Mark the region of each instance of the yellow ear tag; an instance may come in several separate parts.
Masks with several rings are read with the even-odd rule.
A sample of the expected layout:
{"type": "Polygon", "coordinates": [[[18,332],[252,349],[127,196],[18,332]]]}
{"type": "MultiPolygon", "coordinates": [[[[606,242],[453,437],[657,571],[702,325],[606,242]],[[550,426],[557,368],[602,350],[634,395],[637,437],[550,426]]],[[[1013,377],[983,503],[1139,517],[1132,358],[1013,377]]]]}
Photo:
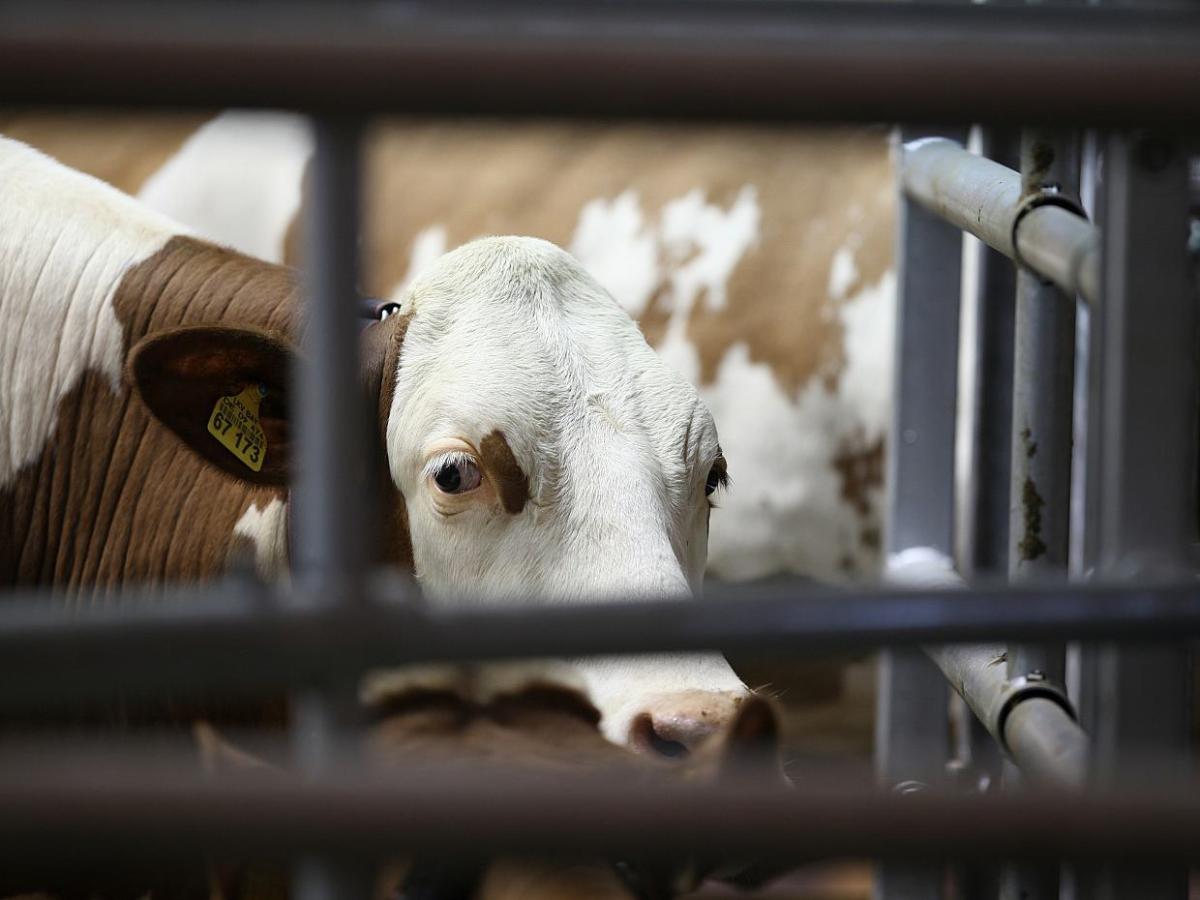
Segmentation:
{"type": "Polygon", "coordinates": [[[208,421],[208,430],[217,440],[250,469],[255,472],[261,471],[267,448],[265,434],[259,423],[259,408],[262,397],[266,395],[266,388],[260,385],[251,385],[235,396],[224,396],[219,398],[208,421]]]}

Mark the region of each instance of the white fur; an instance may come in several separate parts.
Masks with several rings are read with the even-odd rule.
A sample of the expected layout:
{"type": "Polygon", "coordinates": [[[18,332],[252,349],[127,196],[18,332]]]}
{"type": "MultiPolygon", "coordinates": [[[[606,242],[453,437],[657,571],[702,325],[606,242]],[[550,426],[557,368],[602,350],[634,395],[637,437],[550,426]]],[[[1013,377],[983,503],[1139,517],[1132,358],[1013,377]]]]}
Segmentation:
{"type": "Polygon", "coordinates": [[[925,547],[911,547],[889,556],[886,567],[887,580],[898,585],[917,589],[932,588],[962,587],[964,582],[956,570],[953,561],[945,554],[933,548],[925,547]]]}
{"type": "Polygon", "coordinates": [[[307,119],[296,114],[236,111],[225,111],[192,134],[177,154],[146,182],[137,196],[148,206],[196,228],[197,235],[267,261],[281,262],[288,227],[300,208],[302,175],[314,145],[307,119]]]}
{"type": "MultiPolygon", "coordinates": [[[[658,599],[689,596],[702,582],[708,511],[703,485],[717,449],[716,428],[693,387],[660,362],[627,315],[570,255],[545,242],[528,238],[491,238],[468,244],[444,256],[415,281],[402,303],[411,316],[386,431],[392,475],[407,499],[417,577],[432,600],[482,602],[636,596],[658,599]],[[451,440],[478,447],[487,435],[501,431],[530,482],[531,501],[515,516],[492,505],[475,504],[452,516],[440,511],[425,473],[428,457],[451,440]]],[[[611,737],[622,738],[635,712],[629,696],[666,693],[684,687],[744,691],[744,687],[719,656],[649,662],[580,661],[611,737]],[[602,689],[609,682],[620,684],[616,692],[602,689]]]]}
{"type": "Polygon", "coordinates": [[[588,202],[581,211],[569,249],[633,317],[641,316],[659,283],[660,241],[656,230],[647,223],[635,191],[627,190],[610,201],[605,198],[598,198],[588,202]]]}
{"type": "Polygon", "coordinates": [[[252,504],[243,514],[233,528],[234,534],[250,540],[255,548],[255,564],[258,575],[265,580],[277,580],[286,576],[287,544],[287,503],[273,497],[261,511],[256,504],[252,504]]]}
{"type": "Polygon", "coordinates": [[[114,394],[120,391],[124,335],[113,308],[113,296],[125,272],[157,252],[174,235],[184,230],[100,181],[64,167],[24,144],[0,137],[0,360],[0,487],[8,485],[21,469],[36,460],[55,430],[59,403],[89,369],[104,374],[114,394]]]}

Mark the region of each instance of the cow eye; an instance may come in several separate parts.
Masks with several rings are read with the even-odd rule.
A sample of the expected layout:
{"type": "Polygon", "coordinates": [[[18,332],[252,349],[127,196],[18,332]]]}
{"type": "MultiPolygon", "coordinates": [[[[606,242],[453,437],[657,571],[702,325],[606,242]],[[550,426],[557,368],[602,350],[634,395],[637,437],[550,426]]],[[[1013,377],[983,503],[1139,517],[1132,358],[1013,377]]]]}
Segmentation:
{"type": "Polygon", "coordinates": [[[451,459],[443,462],[434,473],[433,480],[441,492],[448,494],[462,494],[473,490],[481,484],[482,475],[478,467],[474,462],[464,459],[451,459]]]}
{"type": "Polygon", "coordinates": [[[727,471],[727,465],[723,456],[719,456],[710,469],[706,480],[705,489],[705,495],[710,496],[719,488],[727,486],[729,479],[727,471]]]}

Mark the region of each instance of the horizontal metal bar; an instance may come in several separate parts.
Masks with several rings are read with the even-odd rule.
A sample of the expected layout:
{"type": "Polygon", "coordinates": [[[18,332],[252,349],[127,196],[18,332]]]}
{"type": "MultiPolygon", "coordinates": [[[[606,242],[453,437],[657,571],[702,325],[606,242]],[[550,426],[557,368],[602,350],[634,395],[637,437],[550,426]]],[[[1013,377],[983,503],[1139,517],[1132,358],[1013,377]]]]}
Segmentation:
{"type": "Polygon", "coordinates": [[[103,5],[41,0],[5,3],[0,10],[0,103],[231,105],[412,113],[654,116],[678,118],[949,121],[1184,124],[1200,117],[1200,21],[1196,9],[1150,10],[1105,7],[1066,10],[1037,6],[804,2],[748,0],[547,3],[531,0],[496,5],[482,2],[288,3],[221,4],[124,2],[103,5]]]}
{"type": "Polygon", "coordinates": [[[442,764],[372,772],[342,768],[317,780],[276,772],[252,772],[214,779],[189,769],[101,761],[78,756],[54,765],[6,760],[0,778],[0,860],[24,862],[49,858],[63,868],[94,860],[152,860],[162,854],[193,848],[208,855],[237,854],[242,858],[323,850],[376,859],[400,851],[448,853],[493,852],[629,854],[639,858],[673,858],[695,853],[720,858],[795,862],[847,855],[912,859],[974,858],[1200,860],[1200,791],[1190,784],[1136,794],[1067,794],[1049,790],[1019,797],[963,797],[931,791],[908,795],[841,786],[782,788],[751,781],[701,786],[672,783],[665,777],[641,779],[580,774],[552,777],[522,769],[442,764]]]}
{"type": "Polygon", "coordinates": [[[419,662],[717,649],[755,654],[823,655],[886,646],[1074,637],[1175,641],[1200,634],[1200,589],[1192,584],[1168,586],[1080,586],[863,592],[807,589],[790,585],[715,586],[698,602],[637,602],[450,608],[386,602],[404,591],[377,588],[353,608],[283,609],[288,604],[252,585],[237,581],[169,594],[131,594],[117,607],[68,608],[47,594],[12,594],[0,606],[0,704],[26,704],[124,693],[161,694],[187,688],[236,692],[333,683],[372,667],[419,662]]]}
{"type": "Polygon", "coordinates": [[[1061,788],[1081,788],[1086,782],[1090,755],[1088,738],[1066,707],[1065,697],[1051,684],[1045,684],[1046,696],[1039,694],[1040,685],[1020,680],[1009,681],[1007,674],[1003,647],[992,648],[969,645],[951,645],[929,648],[929,654],[978,718],[1026,776],[1037,782],[1052,784],[1061,788]]]}
{"type": "Polygon", "coordinates": [[[987,159],[972,154],[956,143],[941,138],[915,140],[901,148],[900,179],[906,194],[940,216],[1052,282],[1071,297],[1079,295],[1093,304],[1099,297],[1100,232],[1080,215],[1056,205],[1028,206],[1022,191],[1020,173],[987,159]]]}
{"type": "MultiPolygon", "coordinates": [[[[987,730],[1024,773],[1044,783],[1076,790],[1086,783],[1090,743],[1074,719],[1074,713],[1061,689],[1056,684],[1032,677],[1008,678],[1005,646],[1000,636],[990,635],[988,644],[948,644],[926,647],[926,651],[987,730]]],[[[917,587],[943,586],[960,591],[960,596],[968,597],[961,577],[951,568],[949,559],[924,548],[917,548],[890,557],[886,576],[894,583],[917,587]]]]}

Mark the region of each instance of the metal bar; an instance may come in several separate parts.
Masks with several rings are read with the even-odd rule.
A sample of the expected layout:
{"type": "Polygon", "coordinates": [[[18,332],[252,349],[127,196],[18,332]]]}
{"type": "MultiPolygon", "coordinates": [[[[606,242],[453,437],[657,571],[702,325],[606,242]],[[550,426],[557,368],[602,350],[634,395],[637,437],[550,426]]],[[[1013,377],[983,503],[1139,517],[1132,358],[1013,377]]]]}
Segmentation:
{"type": "Polygon", "coordinates": [[[41,1],[4,4],[0,16],[0,103],[129,105],[255,106],[437,114],[628,115],[703,118],[969,122],[980,117],[982,97],[989,121],[1117,124],[1189,122],[1200,116],[1200,19],[1194,10],[1008,8],[976,5],[803,2],[654,2],[508,3],[501,17],[490,3],[359,4],[350,16],[335,5],[311,3],[192,4],[111,3],[101,11],[87,4],[41,1]]]}
{"type": "MultiPolygon", "coordinates": [[[[966,526],[967,536],[962,569],[967,578],[1004,576],[1008,572],[1010,452],[1012,424],[1013,357],[1015,317],[1016,268],[1004,255],[981,242],[976,245],[977,258],[976,311],[974,341],[975,376],[966,526]]],[[[981,155],[1006,167],[1019,164],[1019,135],[987,128],[982,134],[981,155]]]]}
{"type": "MultiPolygon", "coordinates": [[[[888,514],[886,547],[889,557],[911,547],[929,547],[950,555],[954,545],[954,463],[958,346],[958,313],[961,295],[962,235],[901,194],[897,224],[897,307],[893,419],[888,444],[888,514]]],[[[881,654],[876,719],[876,767],[879,780],[885,786],[937,784],[945,778],[949,754],[946,685],[925,657],[912,649],[887,649],[881,654]]],[[[878,900],[905,900],[940,894],[943,874],[940,868],[898,863],[879,866],[875,889],[878,900]]],[[[906,125],[901,134],[910,138],[915,132],[906,125]]]]}
{"type": "Polygon", "coordinates": [[[902,150],[900,172],[905,193],[949,222],[975,236],[1003,254],[1017,260],[1073,297],[1077,294],[1094,303],[1098,297],[1100,236],[1097,230],[1078,214],[1056,205],[1025,206],[1019,173],[989,160],[975,156],[953,142],[933,138],[907,143],[902,150]]]}
{"type": "MultiPolygon", "coordinates": [[[[1010,452],[1012,419],[1012,386],[1016,269],[1011,261],[981,241],[968,241],[974,256],[974,308],[972,342],[973,377],[968,407],[961,403],[964,385],[960,386],[959,429],[969,423],[962,548],[958,555],[961,571],[971,583],[982,579],[1003,580],[1008,570],[1010,452]]],[[[959,733],[956,755],[959,782],[968,790],[985,791],[1000,783],[1003,759],[998,743],[957,694],[958,708],[952,710],[952,721],[959,733]]],[[[1019,167],[1020,135],[1015,129],[979,128],[979,154],[1009,168],[1019,167]]],[[[999,870],[994,867],[960,866],[957,871],[958,891],[963,900],[990,900],[997,896],[999,870]]],[[[968,319],[964,306],[964,327],[968,319]]]]}
{"type": "MultiPolygon", "coordinates": [[[[1076,300],[1027,270],[1018,274],[1016,301],[1016,335],[1013,398],[1010,548],[1010,580],[1065,580],[1070,550],[1072,433],[1073,429],[1076,300]]],[[[1029,129],[1022,134],[1021,161],[1022,198],[1026,202],[1039,197],[1062,198],[1079,205],[1080,146],[1077,134],[1029,129]]],[[[1018,790],[1046,767],[1046,761],[1061,763],[1065,757],[1056,750],[1065,743],[1071,766],[1067,773],[1081,786],[1087,774],[1087,743],[1077,721],[1049,700],[1035,701],[1049,706],[1042,711],[1044,724],[1018,740],[1017,746],[1034,757],[1005,767],[1003,782],[1007,790],[1018,790]]],[[[1007,678],[1014,679],[1039,678],[1056,686],[1065,700],[1065,643],[1014,643],[1007,647],[1007,678]]],[[[1015,864],[1004,869],[1002,900],[1057,900],[1060,888],[1059,867],[1015,864]]],[[[1032,715],[1027,710],[1017,719],[1014,729],[1032,715]]]]}
{"type": "Polygon", "coordinates": [[[953,686],[1025,775],[1033,780],[1066,788],[1080,788],[1086,783],[1089,739],[1059,701],[1043,699],[1037,692],[1041,687],[1007,679],[1004,664],[1004,649],[1001,645],[990,648],[969,645],[929,648],[930,655],[953,686]]]}
{"type": "Polygon", "coordinates": [[[326,118],[314,119],[315,144],[304,223],[305,272],[309,298],[304,333],[305,360],[296,373],[297,399],[291,411],[297,423],[298,472],[292,496],[292,569],[301,591],[314,603],[352,602],[363,563],[366,534],[363,506],[368,491],[361,475],[366,469],[366,428],[365,399],[360,393],[357,357],[358,329],[353,301],[359,274],[358,255],[360,126],[357,122],[326,118]]]}
{"type": "MultiPolygon", "coordinates": [[[[1099,405],[1098,381],[1103,310],[1080,303],[1077,310],[1075,421],[1072,484],[1073,520],[1071,530],[1070,574],[1073,581],[1084,582],[1094,577],[1098,555],[1098,522],[1094,510],[1101,487],[1099,480],[1100,441],[1098,432],[1099,414],[1092,408],[1099,405]]],[[[1098,648],[1093,644],[1074,644],[1070,647],[1068,688],[1082,726],[1093,735],[1098,714],[1098,648]]],[[[1099,228],[1103,229],[1102,206],[1100,202],[1101,136],[1094,128],[1083,134],[1080,193],[1084,208],[1099,228]]]]}
{"type": "MultiPolygon", "coordinates": [[[[1039,677],[1009,678],[1005,663],[1006,654],[1004,645],[955,644],[927,647],[926,651],[952,686],[1004,750],[1029,776],[1062,788],[1076,789],[1083,785],[1087,775],[1088,739],[1075,721],[1060,687],[1039,677]],[[1015,716],[1017,710],[1036,699],[1052,701],[1015,716]],[[1028,728],[1033,734],[1018,734],[1028,728]]],[[[888,569],[888,579],[903,584],[928,587],[965,585],[947,557],[920,547],[892,557],[888,569]]]]}
{"type": "Polygon", "coordinates": [[[491,608],[415,608],[378,593],[354,608],[273,612],[262,596],[235,582],[169,594],[130,594],[119,608],[68,610],[46,594],[16,594],[0,608],[0,681],[6,686],[0,704],[28,704],[122,693],[143,695],[198,688],[215,691],[276,689],[291,684],[319,685],[375,667],[423,662],[712,650],[763,654],[828,655],[888,645],[910,647],[949,642],[1104,638],[1166,642],[1200,635],[1200,588],[1194,584],[1101,586],[989,587],[961,590],[859,591],[766,586],[713,586],[703,603],[630,601],[575,605],[491,608]]]}
{"type": "MultiPolygon", "coordinates": [[[[367,490],[361,474],[367,472],[365,396],[360,391],[356,313],[352,293],[359,282],[358,247],[361,124],[356,121],[319,117],[313,122],[315,143],[311,168],[311,187],[304,219],[305,271],[308,301],[304,335],[305,360],[298,364],[296,400],[291,405],[298,429],[298,470],[289,500],[294,510],[291,519],[292,576],[299,588],[295,596],[311,607],[349,607],[363,596],[359,588],[365,555],[367,490]]],[[[314,778],[324,777],[331,762],[331,747],[339,731],[352,724],[358,708],[353,681],[333,681],[329,693],[294,693],[291,705],[291,734],[299,769],[314,778]]],[[[369,894],[369,878],[343,862],[319,856],[307,856],[296,860],[294,879],[299,900],[329,900],[369,894]]]]}
{"type": "Polygon", "coordinates": [[[324,850],[377,859],[402,851],[456,853],[486,846],[498,856],[510,853],[628,854],[636,858],[679,858],[701,853],[722,858],[797,862],[846,855],[922,860],[1019,858],[1056,859],[1200,860],[1200,795],[1191,784],[1136,794],[1067,795],[1052,791],[1025,797],[966,798],[932,791],[906,796],[830,786],[789,790],[744,783],[702,786],[573,773],[568,777],[536,777],[528,770],[456,765],[420,765],[387,772],[343,772],[318,782],[276,771],[214,780],[191,771],[162,771],[148,765],[109,766],[90,758],[74,759],[60,767],[6,761],[0,780],[0,858],[7,863],[50,862],[61,868],[93,861],[153,860],[161,853],[182,849],[243,858],[324,850]]]}
{"type": "MultiPolygon", "coordinates": [[[[1103,196],[1105,222],[1103,314],[1099,323],[1098,418],[1094,434],[1099,441],[1099,481],[1103,489],[1096,499],[1098,565],[1102,575],[1134,579],[1192,574],[1191,549],[1196,533],[1197,388],[1195,299],[1187,252],[1188,169],[1185,148],[1172,140],[1147,134],[1113,133],[1105,141],[1103,196]]],[[[1150,647],[1127,644],[1102,648],[1099,663],[1099,717],[1096,724],[1095,779],[1102,785],[1134,779],[1139,761],[1150,753],[1177,753],[1175,766],[1186,767],[1189,730],[1189,661],[1186,645],[1150,647]]],[[[1103,879],[1107,897],[1146,899],[1186,897],[1187,873],[1180,868],[1151,873],[1114,870],[1103,879]]]]}
{"type": "MultiPolygon", "coordinates": [[[[1015,581],[1065,578],[1069,553],[1070,515],[1070,485],[1074,383],[1075,299],[1026,271],[1018,276],[1013,398],[1010,551],[1009,576],[1015,581]]],[[[1022,141],[1022,197],[1030,198],[1045,194],[1064,197],[1078,204],[1079,140],[1071,135],[1027,130],[1022,141]]],[[[1062,683],[1062,647],[1046,653],[1019,647],[1008,657],[1012,676],[1027,674],[1027,665],[1062,683]]]]}

